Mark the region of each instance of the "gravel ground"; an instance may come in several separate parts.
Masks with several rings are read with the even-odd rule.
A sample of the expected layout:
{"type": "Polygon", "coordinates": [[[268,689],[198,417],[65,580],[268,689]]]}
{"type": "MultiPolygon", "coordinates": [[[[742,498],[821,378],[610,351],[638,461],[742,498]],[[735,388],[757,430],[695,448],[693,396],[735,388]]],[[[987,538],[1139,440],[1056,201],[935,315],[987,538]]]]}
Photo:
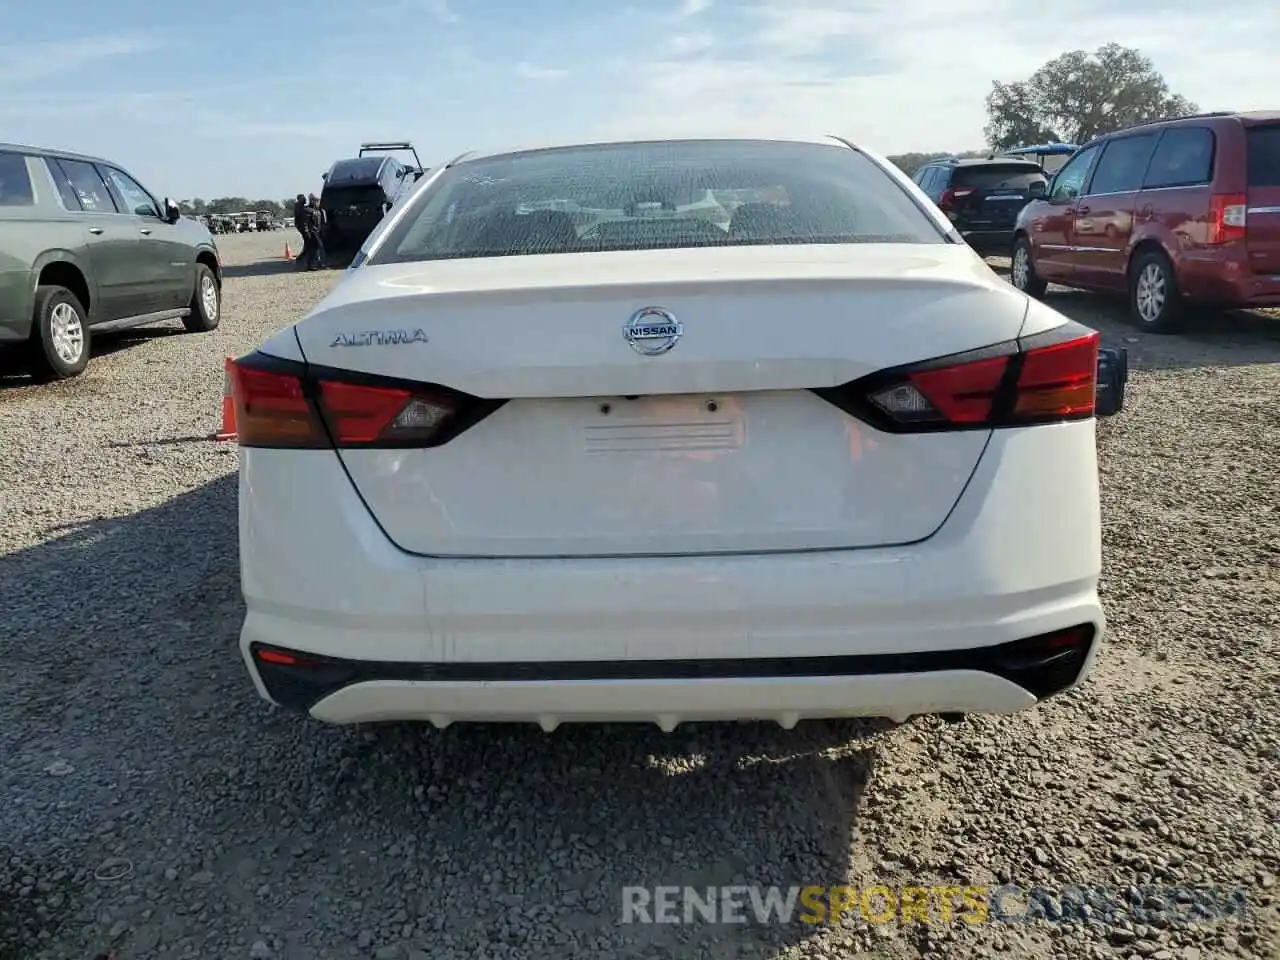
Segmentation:
{"type": "Polygon", "coordinates": [[[1106,536],[1105,597],[1113,633],[1089,685],[1019,717],[901,725],[809,724],[790,732],[750,725],[689,726],[667,737],[652,729],[560,728],[330,728],[276,711],[257,699],[234,648],[242,610],[236,573],[235,448],[207,440],[218,423],[223,357],[245,351],[308,308],[340,274],[295,274],[279,257],[286,234],[224,238],[229,274],[222,327],[203,337],[163,328],[103,339],[86,375],[71,384],[34,387],[12,370],[0,376],[0,640],[0,960],[123,958],[833,957],[868,951],[889,959],[928,956],[1280,958],[1280,755],[1277,638],[1280,633],[1280,414],[1280,322],[1241,314],[1181,338],[1138,337],[1113,303],[1080,294],[1057,295],[1053,304],[1130,348],[1134,367],[1127,414],[1101,427],[1106,536]],[[990,884],[1136,887],[1149,912],[1086,923],[621,925],[622,885],[793,884],[990,884]],[[1192,923],[1152,902],[1147,886],[1241,889],[1248,902],[1242,915],[1192,923]]]}

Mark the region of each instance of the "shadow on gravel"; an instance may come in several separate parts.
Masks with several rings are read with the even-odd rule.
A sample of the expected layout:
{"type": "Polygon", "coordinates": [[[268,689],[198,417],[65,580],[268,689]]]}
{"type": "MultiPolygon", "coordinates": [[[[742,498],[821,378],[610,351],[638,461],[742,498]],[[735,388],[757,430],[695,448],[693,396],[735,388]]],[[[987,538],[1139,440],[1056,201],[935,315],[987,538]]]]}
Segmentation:
{"type": "MultiPolygon", "coordinates": [[[[92,339],[90,368],[95,358],[103,357],[149,342],[187,333],[181,325],[132,328],[128,330],[95,334],[92,339]]],[[[28,374],[22,350],[10,345],[0,348],[0,390],[43,385],[28,374]]],[[[71,385],[77,382],[77,378],[66,382],[71,385]]]]}
{"type": "Polygon", "coordinates": [[[845,882],[860,799],[874,767],[876,724],[805,724],[790,732],[764,725],[696,725],[665,735],[650,727],[565,727],[551,735],[523,727],[385,725],[358,729],[333,728],[279,711],[257,699],[235,646],[243,610],[238,588],[234,473],[150,510],[61,529],[50,542],[0,557],[5,628],[0,657],[0,959],[80,960],[114,948],[120,957],[249,956],[250,941],[266,937],[276,956],[370,955],[382,948],[451,956],[557,954],[755,956],[798,943],[816,932],[805,923],[621,924],[624,886],[837,885],[845,882]]]}
{"type": "Polygon", "coordinates": [[[224,279],[273,276],[295,272],[301,272],[302,268],[298,261],[280,258],[256,261],[248,264],[224,265],[223,270],[224,279]]]}
{"type": "MultiPolygon", "coordinates": [[[[1053,286],[1044,300],[1048,305],[1077,321],[1099,330],[1107,344],[1127,347],[1131,366],[1160,369],[1245,366],[1266,363],[1280,363],[1280,314],[1257,311],[1233,311],[1194,317],[1183,334],[1157,335],[1140,332],[1128,319],[1126,299],[1122,296],[1106,296],[1053,286]]],[[[994,258],[987,262],[998,275],[1008,278],[1008,259],[994,258]]]]}

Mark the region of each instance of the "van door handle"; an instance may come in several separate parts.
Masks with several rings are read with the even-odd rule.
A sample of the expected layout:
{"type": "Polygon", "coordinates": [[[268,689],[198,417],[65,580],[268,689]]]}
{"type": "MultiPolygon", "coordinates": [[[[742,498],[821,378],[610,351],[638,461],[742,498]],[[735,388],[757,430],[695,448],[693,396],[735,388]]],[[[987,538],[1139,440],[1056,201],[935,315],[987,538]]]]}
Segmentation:
{"type": "Polygon", "coordinates": [[[89,230],[90,233],[96,235],[100,235],[104,232],[103,228],[99,227],[90,227],[89,230]]]}
{"type": "Polygon", "coordinates": [[[150,235],[152,232],[152,230],[148,228],[141,228],[140,233],[144,235],[150,235]]]}
{"type": "Polygon", "coordinates": [[[1087,215],[1091,212],[1091,208],[1085,205],[1080,205],[1082,206],[1078,206],[1076,212],[1080,215],[1087,215]]]}

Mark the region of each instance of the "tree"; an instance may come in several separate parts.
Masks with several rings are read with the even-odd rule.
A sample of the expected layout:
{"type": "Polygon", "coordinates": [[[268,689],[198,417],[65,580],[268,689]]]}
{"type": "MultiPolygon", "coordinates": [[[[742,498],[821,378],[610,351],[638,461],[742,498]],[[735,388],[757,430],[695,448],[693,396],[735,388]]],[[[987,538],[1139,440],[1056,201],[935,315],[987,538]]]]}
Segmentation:
{"type": "Polygon", "coordinates": [[[1029,79],[1006,84],[996,80],[985,101],[989,122],[984,129],[989,143],[999,150],[1053,140],[1082,144],[1096,137],[1136,123],[1194,114],[1200,108],[1184,97],[1173,93],[1150,59],[1137,50],[1110,42],[1091,54],[1082,50],[1069,51],[1042,65],[1029,79]]]}

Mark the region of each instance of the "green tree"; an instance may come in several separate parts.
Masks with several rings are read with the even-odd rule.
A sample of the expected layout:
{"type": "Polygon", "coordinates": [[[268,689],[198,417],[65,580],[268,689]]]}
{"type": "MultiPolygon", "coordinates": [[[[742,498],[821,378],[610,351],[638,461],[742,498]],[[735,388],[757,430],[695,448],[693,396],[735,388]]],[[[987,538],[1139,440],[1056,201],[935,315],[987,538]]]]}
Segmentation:
{"type": "Polygon", "coordinates": [[[1081,50],[1069,51],[1042,65],[1029,79],[1006,84],[996,80],[985,101],[989,120],[984,130],[989,143],[999,149],[1050,141],[1061,141],[1082,144],[1096,137],[1136,123],[1194,114],[1200,108],[1182,95],[1173,94],[1151,60],[1136,49],[1109,42],[1092,53],[1081,50]]]}
{"type": "Polygon", "coordinates": [[[226,214],[242,212],[246,212],[252,209],[250,202],[246,197],[222,197],[209,201],[208,212],[219,214],[226,214]]]}

